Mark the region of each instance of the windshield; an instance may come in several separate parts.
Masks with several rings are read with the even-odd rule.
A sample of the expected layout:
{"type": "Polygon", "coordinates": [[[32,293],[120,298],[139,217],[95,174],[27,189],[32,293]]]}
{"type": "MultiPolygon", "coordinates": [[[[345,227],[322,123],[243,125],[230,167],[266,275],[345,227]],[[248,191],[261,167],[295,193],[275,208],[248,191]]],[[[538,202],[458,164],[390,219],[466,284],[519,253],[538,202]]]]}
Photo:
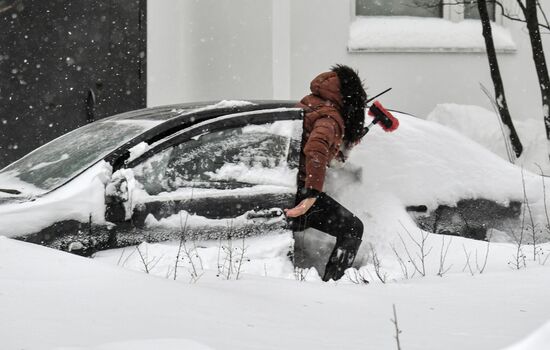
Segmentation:
{"type": "Polygon", "coordinates": [[[39,194],[53,189],[62,184],[104,157],[118,147],[147,130],[161,123],[161,121],[141,120],[103,120],[86,125],[62,136],[44,145],[0,171],[0,190],[15,190],[23,194],[39,194]]]}

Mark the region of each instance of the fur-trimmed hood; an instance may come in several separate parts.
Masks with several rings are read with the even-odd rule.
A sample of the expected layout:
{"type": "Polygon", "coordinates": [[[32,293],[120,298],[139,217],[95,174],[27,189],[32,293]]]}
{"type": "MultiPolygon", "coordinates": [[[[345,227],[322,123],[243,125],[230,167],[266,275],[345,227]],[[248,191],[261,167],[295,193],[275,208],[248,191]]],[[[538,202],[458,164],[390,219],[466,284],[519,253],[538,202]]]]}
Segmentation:
{"type": "Polygon", "coordinates": [[[324,72],[320,74],[311,81],[310,85],[310,89],[312,94],[334,103],[339,110],[341,110],[343,106],[342,95],[340,91],[340,81],[336,72],[324,72]]]}
{"type": "Polygon", "coordinates": [[[330,70],[337,75],[340,89],[339,89],[341,101],[341,111],[345,124],[345,139],[352,143],[360,139],[363,130],[365,117],[365,109],[367,100],[367,96],[362,82],[357,72],[348,66],[342,65],[335,65],[330,70]]]}

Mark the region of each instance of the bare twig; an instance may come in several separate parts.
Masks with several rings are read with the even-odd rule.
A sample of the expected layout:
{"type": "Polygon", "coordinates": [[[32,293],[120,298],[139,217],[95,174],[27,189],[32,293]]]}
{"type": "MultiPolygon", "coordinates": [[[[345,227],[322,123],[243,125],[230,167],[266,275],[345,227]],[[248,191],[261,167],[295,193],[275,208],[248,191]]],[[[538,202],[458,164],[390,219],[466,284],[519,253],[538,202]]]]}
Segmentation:
{"type": "Polygon", "coordinates": [[[221,248],[225,251],[225,256],[224,265],[226,274],[225,275],[225,276],[228,281],[231,277],[233,273],[233,263],[234,259],[233,254],[233,244],[231,235],[232,235],[233,220],[230,220],[229,225],[229,230],[228,237],[227,246],[221,248]]]}
{"type": "Polygon", "coordinates": [[[413,272],[413,276],[409,276],[409,272],[406,264],[398,252],[394,244],[390,244],[390,245],[393,251],[396,256],[405,279],[410,279],[408,278],[413,277],[416,272],[416,270],[413,272]]]}
{"type": "Polygon", "coordinates": [[[542,182],[543,194],[543,199],[545,211],[546,220],[547,222],[547,226],[550,227],[550,218],[547,203],[546,191],[545,180],[546,175],[545,174],[541,166],[537,163],[534,164],[539,168],[542,182]]]}
{"type": "Polygon", "coordinates": [[[194,256],[198,256],[196,249],[194,252],[187,248],[185,241],[183,243],[183,250],[188,260],[191,267],[191,271],[190,273],[191,277],[190,282],[194,283],[198,281],[203,274],[204,272],[199,273],[194,260],[194,256]]]}
{"type": "Polygon", "coordinates": [[[423,276],[427,275],[426,274],[425,263],[426,258],[430,253],[433,247],[430,247],[428,251],[426,251],[426,242],[429,236],[428,234],[421,230],[421,237],[422,237],[420,242],[417,241],[402,223],[400,224],[404,229],[410,238],[418,248],[418,252],[416,253],[416,257],[421,261],[418,263],[416,262],[409,250],[401,235],[399,234],[400,239],[403,245],[411,263],[418,273],[419,273],[423,276]]]}
{"type": "Polygon", "coordinates": [[[195,253],[195,257],[196,257],[198,261],[200,266],[200,270],[204,270],[204,267],[203,262],[201,257],[198,253],[198,248],[195,240],[192,241],[193,247],[193,249],[195,253]]]}
{"type": "Polygon", "coordinates": [[[370,243],[371,255],[372,253],[373,264],[375,272],[376,275],[381,282],[385,284],[387,279],[387,273],[382,273],[381,268],[381,262],[378,256],[374,246],[370,243]]]}
{"type": "Polygon", "coordinates": [[[135,249],[131,251],[130,254],[129,254],[124,258],[124,262],[123,260],[121,267],[122,266],[124,267],[128,261],[133,255],[136,251],[135,249]]]}
{"type": "Polygon", "coordinates": [[[514,259],[508,262],[509,265],[517,270],[521,269],[522,265],[526,267],[525,255],[523,252],[523,245],[525,229],[525,221],[526,211],[525,207],[526,205],[525,201],[526,199],[524,194],[524,202],[522,206],[521,223],[520,232],[518,236],[514,229],[510,227],[510,233],[512,236],[516,245],[516,251],[512,258],[514,259]]]}
{"type": "Polygon", "coordinates": [[[241,271],[244,259],[245,259],[245,253],[247,248],[245,244],[245,239],[243,236],[242,241],[242,243],[241,250],[239,254],[237,263],[238,263],[236,270],[236,280],[238,280],[240,276],[241,271]]]}
{"type": "Polygon", "coordinates": [[[217,274],[218,278],[223,272],[223,266],[221,263],[221,259],[222,245],[223,247],[222,242],[221,237],[218,241],[218,245],[217,264],[217,269],[218,269],[217,274]]]}
{"type": "MultiPolygon", "coordinates": [[[[515,22],[526,23],[526,20],[515,13],[511,13],[501,1],[495,0],[496,1],[491,1],[501,9],[501,13],[503,17],[515,22]]],[[[441,4],[448,6],[453,6],[469,4],[477,4],[477,0],[458,0],[454,1],[444,2],[441,4]]],[[[550,30],[550,24],[547,19],[547,17],[542,7],[538,1],[537,3],[538,7],[541,14],[545,22],[546,23],[539,23],[540,27],[547,30],[550,30]]],[[[526,6],[519,0],[516,0],[521,9],[523,14],[526,10],[526,6]]]]}
{"type": "Polygon", "coordinates": [[[480,87],[482,91],[487,97],[492,106],[498,121],[499,125],[502,135],[508,159],[511,163],[515,163],[516,158],[511,146],[510,142],[511,142],[508,136],[508,132],[506,131],[498,110],[496,99],[492,96],[488,89],[480,82],[480,87]]]}
{"type": "Polygon", "coordinates": [[[174,267],[173,279],[175,280],[177,279],[177,275],[180,258],[185,239],[185,235],[187,226],[187,224],[189,213],[186,213],[185,223],[182,223],[182,219],[181,210],[179,214],[180,224],[180,228],[181,230],[179,244],[176,256],[174,267]]]}
{"type": "Polygon", "coordinates": [[[126,248],[123,248],[123,249],[120,256],[119,257],[118,261],[117,262],[117,266],[120,266],[120,264],[122,260],[122,259],[124,256],[126,248]]]}
{"type": "MultiPolygon", "coordinates": [[[[190,283],[196,283],[204,273],[204,270],[201,257],[198,253],[198,249],[194,240],[192,241],[193,245],[192,249],[188,249],[186,237],[187,233],[187,228],[189,216],[189,212],[186,211],[185,221],[183,221],[182,215],[182,211],[179,212],[180,226],[180,238],[177,252],[173,272],[173,279],[176,280],[178,271],[179,263],[182,258],[183,253],[186,256],[188,261],[191,268],[190,273],[190,283]],[[200,274],[195,263],[195,258],[197,259],[200,265],[200,274]]],[[[192,202],[194,195],[194,182],[191,188],[191,195],[190,199],[192,202]]]]}
{"type": "Polygon", "coordinates": [[[391,321],[394,325],[395,329],[395,338],[397,346],[397,350],[401,350],[400,340],[399,336],[402,332],[399,328],[397,316],[396,307],[394,303],[393,306],[393,317],[395,318],[391,319],[391,321]]]}
{"type": "Polygon", "coordinates": [[[531,235],[531,239],[533,246],[533,259],[535,262],[537,255],[537,246],[539,238],[537,234],[536,224],[535,224],[530,204],[528,198],[526,190],[525,181],[524,170],[522,167],[521,171],[522,181],[522,187],[524,199],[524,203],[529,215],[530,224],[529,226],[531,235]]]}
{"type": "Polygon", "coordinates": [[[518,237],[512,228],[511,232],[512,236],[516,244],[516,251],[512,258],[513,260],[507,263],[514,269],[518,270],[522,268],[522,267],[526,267],[526,257],[523,251],[524,228],[523,223],[518,237]]]}
{"type": "Polygon", "coordinates": [[[145,244],[145,253],[142,252],[139,245],[135,247],[138,253],[145,270],[143,271],[148,274],[154,269],[161,259],[162,259],[163,255],[159,257],[155,257],[151,260],[149,260],[148,253],[148,247],[146,241],[145,244]]]}
{"type": "Polygon", "coordinates": [[[357,284],[369,284],[369,280],[366,278],[365,273],[364,273],[353,268],[354,269],[348,269],[345,273],[348,278],[352,283],[357,284]]]}
{"type": "Polygon", "coordinates": [[[543,260],[542,261],[540,264],[543,265],[545,265],[549,259],[550,258],[550,254],[547,254],[546,258],[543,260]]]}
{"type": "Polygon", "coordinates": [[[140,258],[141,261],[144,266],[145,270],[145,271],[148,275],[149,271],[150,273],[148,264],[149,265],[141,251],[138,244],[138,247],[137,245],[136,248],[139,254],[140,258]]]}
{"type": "Polygon", "coordinates": [[[470,261],[471,253],[466,251],[465,245],[463,245],[463,249],[466,257],[466,263],[462,270],[464,272],[466,268],[468,268],[471,275],[472,275],[473,277],[474,273],[471,266],[470,261]]]}
{"type": "Polygon", "coordinates": [[[309,272],[309,269],[302,268],[298,267],[295,267],[294,270],[294,275],[296,280],[301,282],[305,281],[309,272]]]}
{"type": "Polygon", "coordinates": [[[165,275],[166,280],[167,279],[171,277],[170,276],[172,275],[172,266],[168,266],[167,271],[165,275]]]}
{"type": "Polygon", "coordinates": [[[484,258],[483,265],[480,267],[478,263],[477,252],[477,248],[475,257],[476,261],[476,266],[478,273],[482,274],[484,272],[487,265],[489,253],[490,241],[488,238],[487,242],[485,254],[484,258]]]}
{"type": "Polygon", "coordinates": [[[228,280],[234,277],[238,280],[240,276],[244,262],[249,261],[246,257],[246,252],[247,248],[245,238],[243,238],[241,247],[234,247],[232,238],[233,224],[233,218],[227,222],[228,228],[228,236],[225,246],[220,239],[218,250],[218,276],[222,276],[228,280]],[[223,263],[221,263],[221,253],[224,252],[223,263]]]}
{"type": "Polygon", "coordinates": [[[452,264],[446,268],[445,267],[445,262],[448,252],[450,246],[452,242],[452,236],[450,239],[448,244],[445,250],[445,237],[443,234],[442,239],[442,243],[440,253],[440,264],[439,269],[437,275],[441,277],[446,273],[449,271],[452,266],[452,264]]]}

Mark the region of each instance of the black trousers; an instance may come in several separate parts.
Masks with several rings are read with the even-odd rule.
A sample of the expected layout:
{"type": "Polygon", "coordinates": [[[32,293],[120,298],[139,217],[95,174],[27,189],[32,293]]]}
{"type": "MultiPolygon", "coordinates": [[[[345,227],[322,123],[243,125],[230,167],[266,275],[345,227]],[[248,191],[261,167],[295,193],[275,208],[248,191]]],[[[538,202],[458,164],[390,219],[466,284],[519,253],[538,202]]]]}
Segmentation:
{"type": "MultiPolygon", "coordinates": [[[[322,191],[314,204],[307,213],[293,220],[293,227],[295,231],[301,231],[310,228],[314,228],[337,238],[337,243],[351,238],[356,239],[361,239],[363,234],[363,224],[360,219],[339,203],[322,191]]],[[[296,198],[296,205],[306,198],[303,186],[299,186],[296,198]]]]}

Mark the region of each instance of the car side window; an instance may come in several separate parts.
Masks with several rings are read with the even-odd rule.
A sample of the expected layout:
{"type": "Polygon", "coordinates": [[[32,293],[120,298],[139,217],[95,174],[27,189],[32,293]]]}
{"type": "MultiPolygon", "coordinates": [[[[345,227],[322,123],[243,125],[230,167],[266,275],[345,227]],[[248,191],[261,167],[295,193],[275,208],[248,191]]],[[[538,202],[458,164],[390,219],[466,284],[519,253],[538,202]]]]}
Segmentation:
{"type": "Polygon", "coordinates": [[[296,162],[289,161],[289,155],[292,151],[292,145],[296,144],[298,136],[295,131],[298,121],[279,121],[269,124],[251,125],[207,133],[168,148],[146,160],[134,168],[135,178],[143,187],[148,194],[153,195],[163,192],[172,192],[182,188],[210,188],[225,189],[247,187],[261,184],[270,185],[288,185],[292,186],[295,181],[296,162]]]}

